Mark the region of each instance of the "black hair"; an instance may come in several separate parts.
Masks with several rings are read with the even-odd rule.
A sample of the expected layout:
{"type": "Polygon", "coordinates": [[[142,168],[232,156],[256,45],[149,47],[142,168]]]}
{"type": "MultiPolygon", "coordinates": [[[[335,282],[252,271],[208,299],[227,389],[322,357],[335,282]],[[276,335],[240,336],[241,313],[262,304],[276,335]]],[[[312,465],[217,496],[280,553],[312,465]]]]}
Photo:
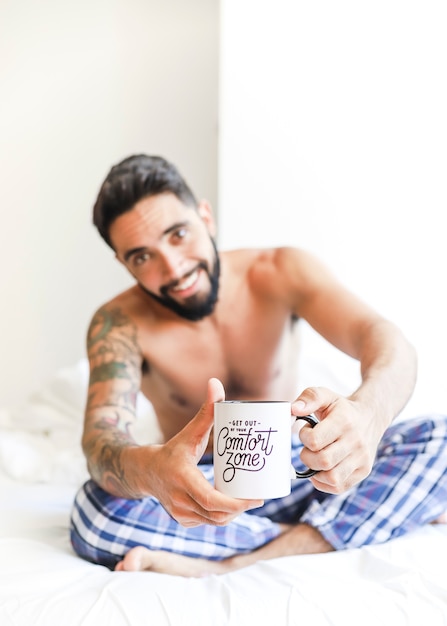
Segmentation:
{"type": "Polygon", "coordinates": [[[182,202],[188,206],[197,208],[197,200],[188,185],[174,165],[162,157],[141,154],[128,157],[112,167],[105,179],[98,194],[93,210],[93,222],[102,237],[109,246],[113,248],[109,234],[111,224],[119,216],[132,209],[137,202],[143,198],[166,192],[172,193],[182,202]]]}

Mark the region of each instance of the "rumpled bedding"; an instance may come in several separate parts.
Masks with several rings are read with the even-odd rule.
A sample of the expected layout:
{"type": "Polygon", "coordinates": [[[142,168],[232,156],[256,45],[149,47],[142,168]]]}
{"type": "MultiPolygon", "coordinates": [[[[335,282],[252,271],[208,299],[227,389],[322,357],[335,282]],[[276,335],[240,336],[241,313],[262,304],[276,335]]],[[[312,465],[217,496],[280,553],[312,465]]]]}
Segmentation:
{"type": "MultiPolygon", "coordinates": [[[[79,484],[88,477],[86,467],[80,444],[88,380],[88,361],[83,359],[72,367],[63,368],[43,387],[28,398],[22,405],[9,410],[0,409],[0,468],[7,476],[24,482],[62,484],[79,484]]],[[[140,393],[138,397],[137,410],[138,417],[135,437],[140,442],[155,442],[159,440],[159,432],[155,423],[150,403],[140,393]]]]}

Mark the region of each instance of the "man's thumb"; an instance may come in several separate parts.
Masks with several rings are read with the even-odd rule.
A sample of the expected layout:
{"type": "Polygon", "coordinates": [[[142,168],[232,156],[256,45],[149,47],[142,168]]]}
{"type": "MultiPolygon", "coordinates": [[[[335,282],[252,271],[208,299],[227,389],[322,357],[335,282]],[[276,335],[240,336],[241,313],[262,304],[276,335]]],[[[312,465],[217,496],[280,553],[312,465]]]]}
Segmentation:
{"type": "Polygon", "coordinates": [[[207,399],[207,404],[215,404],[213,403],[225,400],[225,391],[222,383],[219,379],[215,378],[211,378],[208,382],[207,399]]]}
{"type": "Polygon", "coordinates": [[[225,399],[225,393],[223,385],[219,379],[215,378],[210,378],[208,383],[206,400],[198,412],[195,416],[183,430],[189,433],[189,437],[197,441],[200,441],[205,438],[207,442],[213,425],[214,417],[214,403],[225,399]]]}

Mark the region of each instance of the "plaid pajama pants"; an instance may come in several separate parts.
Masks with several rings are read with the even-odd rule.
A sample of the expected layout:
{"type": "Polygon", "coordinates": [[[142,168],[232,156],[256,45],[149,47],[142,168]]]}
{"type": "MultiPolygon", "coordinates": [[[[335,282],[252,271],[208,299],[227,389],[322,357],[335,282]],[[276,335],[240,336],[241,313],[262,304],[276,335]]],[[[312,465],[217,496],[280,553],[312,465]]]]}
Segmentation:
{"type": "MultiPolygon", "coordinates": [[[[317,529],[336,550],[359,547],[368,544],[381,543],[409,532],[434,520],[447,509],[447,416],[435,415],[395,423],[384,434],[370,475],[350,490],[340,495],[332,495],[317,491],[309,480],[293,480],[291,494],[283,498],[265,501],[262,507],[242,514],[226,526],[204,525],[192,528],[184,528],[169,515],[154,497],[132,500],[114,497],[103,490],[92,480],[87,481],[78,492],[74,502],[71,519],[71,542],[76,553],[84,559],[112,568],[134,546],[144,546],[156,550],[165,550],[188,556],[218,560],[240,553],[250,552],[275,538],[279,533],[278,523],[293,523],[304,522],[317,529]]],[[[292,452],[294,465],[299,469],[301,444],[296,439],[292,452]]],[[[213,482],[213,465],[204,463],[198,466],[209,481],[213,482]]]]}

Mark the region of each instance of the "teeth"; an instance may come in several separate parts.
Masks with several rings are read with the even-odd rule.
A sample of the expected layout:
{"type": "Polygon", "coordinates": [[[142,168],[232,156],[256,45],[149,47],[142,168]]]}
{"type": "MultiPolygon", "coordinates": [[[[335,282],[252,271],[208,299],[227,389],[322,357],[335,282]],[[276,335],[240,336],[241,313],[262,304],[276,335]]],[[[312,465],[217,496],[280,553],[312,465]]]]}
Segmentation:
{"type": "Polygon", "coordinates": [[[197,269],[189,276],[182,281],[176,286],[171,289],[174,291],[180,291],[185,290],[193,285],[197,279],[198,273],[197,269]]]}

